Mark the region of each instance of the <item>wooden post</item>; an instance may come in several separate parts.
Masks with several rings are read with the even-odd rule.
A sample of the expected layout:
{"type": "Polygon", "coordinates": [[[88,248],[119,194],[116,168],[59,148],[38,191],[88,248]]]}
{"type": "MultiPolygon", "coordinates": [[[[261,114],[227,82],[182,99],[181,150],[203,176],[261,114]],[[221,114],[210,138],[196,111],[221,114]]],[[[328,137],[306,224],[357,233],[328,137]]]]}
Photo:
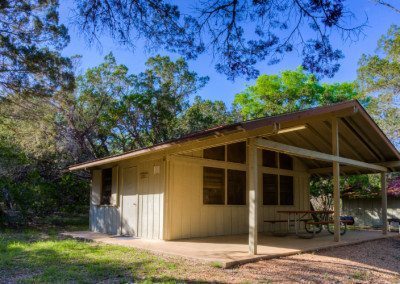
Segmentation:
{"type": "Polygon", "coordinates": [[[387,234],[387,229],[388,231],[387,224],[387,187],[386,174],[385,172],[381,172],[381,185],[382,203],[382,210],[381,214],[382,218],[382,232],[383,234],[387,234]]]}
{"type": "MultiPolygon", "coordinates": [[[[334,214],[334,241],[339,243],[340,239],[340,167],[339,162],[333,162],[333,180],[334,214]]],[[[337,118],[332,118],[332,154],[339,157],[339,141],[338,122],[337,118]]]]}
{"type": "Polygon", "coordinates": [[[248,142],[248,178],[249,200],[249,253],[253,255],[257,255],[258,231],[258,197],[258,167],[257,150],[254,139],[249,139],[248,142]]]}

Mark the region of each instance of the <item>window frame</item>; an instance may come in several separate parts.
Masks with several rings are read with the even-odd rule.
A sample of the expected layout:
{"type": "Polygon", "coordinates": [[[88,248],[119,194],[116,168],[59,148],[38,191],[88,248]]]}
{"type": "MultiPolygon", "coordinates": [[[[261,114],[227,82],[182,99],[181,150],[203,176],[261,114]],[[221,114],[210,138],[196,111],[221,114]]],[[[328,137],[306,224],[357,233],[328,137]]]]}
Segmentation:
{"type": "Polygon", "coordinates": [[[202,206],[223,206],[244,207],[248,206],[248,191],[247,184],[248,186],[247,159],[248,159],[247,154],[247,142],[245,140],[237,141],[233,143],[209,147],[206,148],[212,148],[221,146],[225,146],[225,160],[223,161],[219,160],[215,160],[204,158],[204,148],[201,155],[203,160],[201,164],[202,172],[201,186],[202,192],[202,206]],[[225,177],[224,192],[225,196],[224,200],[224,204],[204,204],[204,167],[209,167],[223,169],[225,173],[225,177]],[[246,173],[245,190],[245,204],[241,205],[237,204],[228,204],[228,170],[233,170],[242,171],[246,173]],[[228,145],[236,144],[237,143],[246,143],[245,163],[229,162],[228,159],[228,145]]]}
{"type": "Polygon", "coordinates": [[[112,206],[111,201],[112,195],[113,177],[113,172],[112,168],[103,168],[105,169],[101,169],[101,180],[100,197],[100,201],[99,205],[107,207],[112,206]],[[105,171],[109,171],[110,173],[110,190],[109,199],[108,203],[104,203],[103,200],[104,187],[105,175],[104,176],[105,171]]]}
{"type": "Polygon", "coordinates": [[[296,170],[296,165],[294,157],[289,155],[292,159],[292,170],[284,169],[280,167],[280,153],[275,151],[271,151],[276,153],[276,161],[277,167],[264,167],[262,159],[261,157],[261,191],[262,197],[261,195],[260,202],[261,206],[271,207],[271,206],[294,207],[296,206],[296,193],[295,180],[297,171],[296,170]],[[263,174],[270,174],[277,175],[277,184],[278,188],[277,190],[278,200],[278,204],[274,205],[264,205],[263,200],[264,200],[263,179],[263,174]],[[289,205],[285,205],[281,204],[281,176],[289,176],[293,177],[293,204],[289,205]]]}

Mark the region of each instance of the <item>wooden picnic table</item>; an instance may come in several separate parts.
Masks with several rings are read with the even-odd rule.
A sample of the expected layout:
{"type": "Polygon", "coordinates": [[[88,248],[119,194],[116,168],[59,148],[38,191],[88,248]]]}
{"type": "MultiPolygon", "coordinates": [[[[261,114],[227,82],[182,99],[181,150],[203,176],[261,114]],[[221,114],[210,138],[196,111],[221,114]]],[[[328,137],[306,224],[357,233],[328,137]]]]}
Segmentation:
{"type": "Polygon", "coordinates": [[[286,214],[287,214],[287,227],[288,233],[290,230],[290,226],[292,221],[294,221],[294,225],[295,233],[298,237],[299,235],[298,233],[299,229],[299,223],[303,221],[304,222],[308,222],[313,219],[312,214],[321,215],[320,221],[321,220],[328,221],[328,215],[334,214],[334,211],[328,210],[278,210],[277,213],[286,214]],[[307,216],[311,215],[310,217],[307,216]]]}

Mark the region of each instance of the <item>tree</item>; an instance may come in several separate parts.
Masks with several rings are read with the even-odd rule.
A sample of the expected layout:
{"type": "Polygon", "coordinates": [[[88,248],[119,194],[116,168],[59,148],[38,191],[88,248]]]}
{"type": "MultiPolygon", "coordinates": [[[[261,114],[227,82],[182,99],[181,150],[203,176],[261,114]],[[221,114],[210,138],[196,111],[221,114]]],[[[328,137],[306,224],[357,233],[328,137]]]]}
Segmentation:
{"type": "Polygon", "coordinates": [[[203,100],[200,96],[196,96],[192,105],[186,110],[181,118],[179,123],[182,133],[190,133],[204,130],[213,127],[217,126],[231,123],[235,122],[236,118],[234,113],[228,110],[224,102],[223,101],[219,101],[203,100]]]}
{"type": "Polygon", "coordinates": [[[371,97],[371,102],[368,107],[369,112],[384,132],[392,141],[396,147],[400,148],[400,27],[396,26],[392,26],[386,35],[382,36],[378,43],[378,50],[381,55],[363,55],[359,61],[358,78],[361,92],[367,96],[371,97]]]}
{"type": "Polygon", "coordinates": [[[52,96],[56,91],[60,91],[61,89],[72,90],[74,85],[74,78],[71,69],[71,61],[67,58],[61,56],[60,51],[69,42],[69,38],[66,27],[59,24],[58,11],[57,13],[58,2],[54,0],[43,1],[41,0],[9,0],[0,2],[0,72],[1,76],[0,85],[0,99],[9,99],[11,95],[21,95],[25,97],[40,96],[52,96]]]}
{"type": "Polygon", "coordinates": [[[338,61],[343,58],[342,52],[331,45],[329,37],[333,34],[341,36],[343,40],[356,40],[363,31],[364,25],[351,26],[352,13],[346,9],[343,0],[294,0],[286,1],[272,0],[268,1],[220,0],[197,1],[190,8],[171,4],[162,0],[93,0],[89,1],[77,0],[76,19],[77,24],[89,41],[100,41],[100,37],[106,33],[110,34],[118,43],[134,48],[138,39],[144,39],[148,50],[155,50],[162,48],[171,52],[179,53],[187,59],[193,59],[206,52],[212,52],[217,61],[215,67],[220,72],[227,75],[230,80],[243,75],[249,79],[260,75],[255,65],[261,61],[267,60],[269,64],[276,64],[287,53],[297,50],[302,52],[304,68],[312,72],[331,77],[338,71],[340,65],[338,61]]]}
{"type": "Polygon", "coordinates": [[[234,104],[239,110],[244,119],[248,119],[274,115],[290,112],[327,104],[353,99],[357,99],[361,98],[357,91],[357,87],[355,83],[336,83],[332,84],[320,83],[315,75],[306,72],[300,67],[295,70],[287,70],[278,75],[262,75],[257,78],[256,83],[252,86],[248,86],[245,91],[236,95],[234,100],[234,104]]]}
{"type": "Polygon", "coordinates": [[[85,161],[91,158],[97,158],[126,151],[153,145],[177,137],[181,134],[180,119],[189,104],[187,99],[207,82],[208,77],[199,77],[196,73],[189,71],[187,64],[182,58],[172,62],[168,57],[157,56],[151,58],[146,62],[147,70],[136,75],[129,73],[127,67],[117,63],[113,55],[109,54],[105,57],[105,61],[97,67],[89,69],[81,76],[77,77],[77,87],[75,93],[59,98],[61,102],[57,105],[59,116],[58,132],[62,134],[64,143],[70,153],[74,153],[75,162],[85,161]]]}

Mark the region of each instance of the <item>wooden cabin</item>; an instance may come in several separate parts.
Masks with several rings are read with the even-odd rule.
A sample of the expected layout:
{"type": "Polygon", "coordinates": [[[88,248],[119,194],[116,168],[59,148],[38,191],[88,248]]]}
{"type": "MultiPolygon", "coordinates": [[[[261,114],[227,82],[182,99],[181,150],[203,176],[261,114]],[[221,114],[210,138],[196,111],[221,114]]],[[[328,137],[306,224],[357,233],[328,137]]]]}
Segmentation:
{"type": "MultiPolygon", "coordinates": [[[[356,100],[342,103],[217,127],[154,146],[71,166],[69,170],[90,170],[92,174],[92,183],[90,213],[90,230],[111,234],[129,235],[141,238],[165,240],[249,233],[249,249],[252,254],[257,252],[257,232],[270,231],[272,225],[264,220],[284,218],[276,211],[284,209],[308,209],[310,201],[309,180],[312,175],[334,175],[334,212],[340,212],[339,174],[381,173],[384,192],[386,188],[385,172],[400,170],[400,154],[363,108],[356,100]]],[[[386,212],[385,193],[382,199],[382,213],[386,212]]],[[[335,234],[335,240],[340,241],[338,230],[335,234]]],[[[339,223],[339,214],[335,214],[335,222],[339,223]]]]}

